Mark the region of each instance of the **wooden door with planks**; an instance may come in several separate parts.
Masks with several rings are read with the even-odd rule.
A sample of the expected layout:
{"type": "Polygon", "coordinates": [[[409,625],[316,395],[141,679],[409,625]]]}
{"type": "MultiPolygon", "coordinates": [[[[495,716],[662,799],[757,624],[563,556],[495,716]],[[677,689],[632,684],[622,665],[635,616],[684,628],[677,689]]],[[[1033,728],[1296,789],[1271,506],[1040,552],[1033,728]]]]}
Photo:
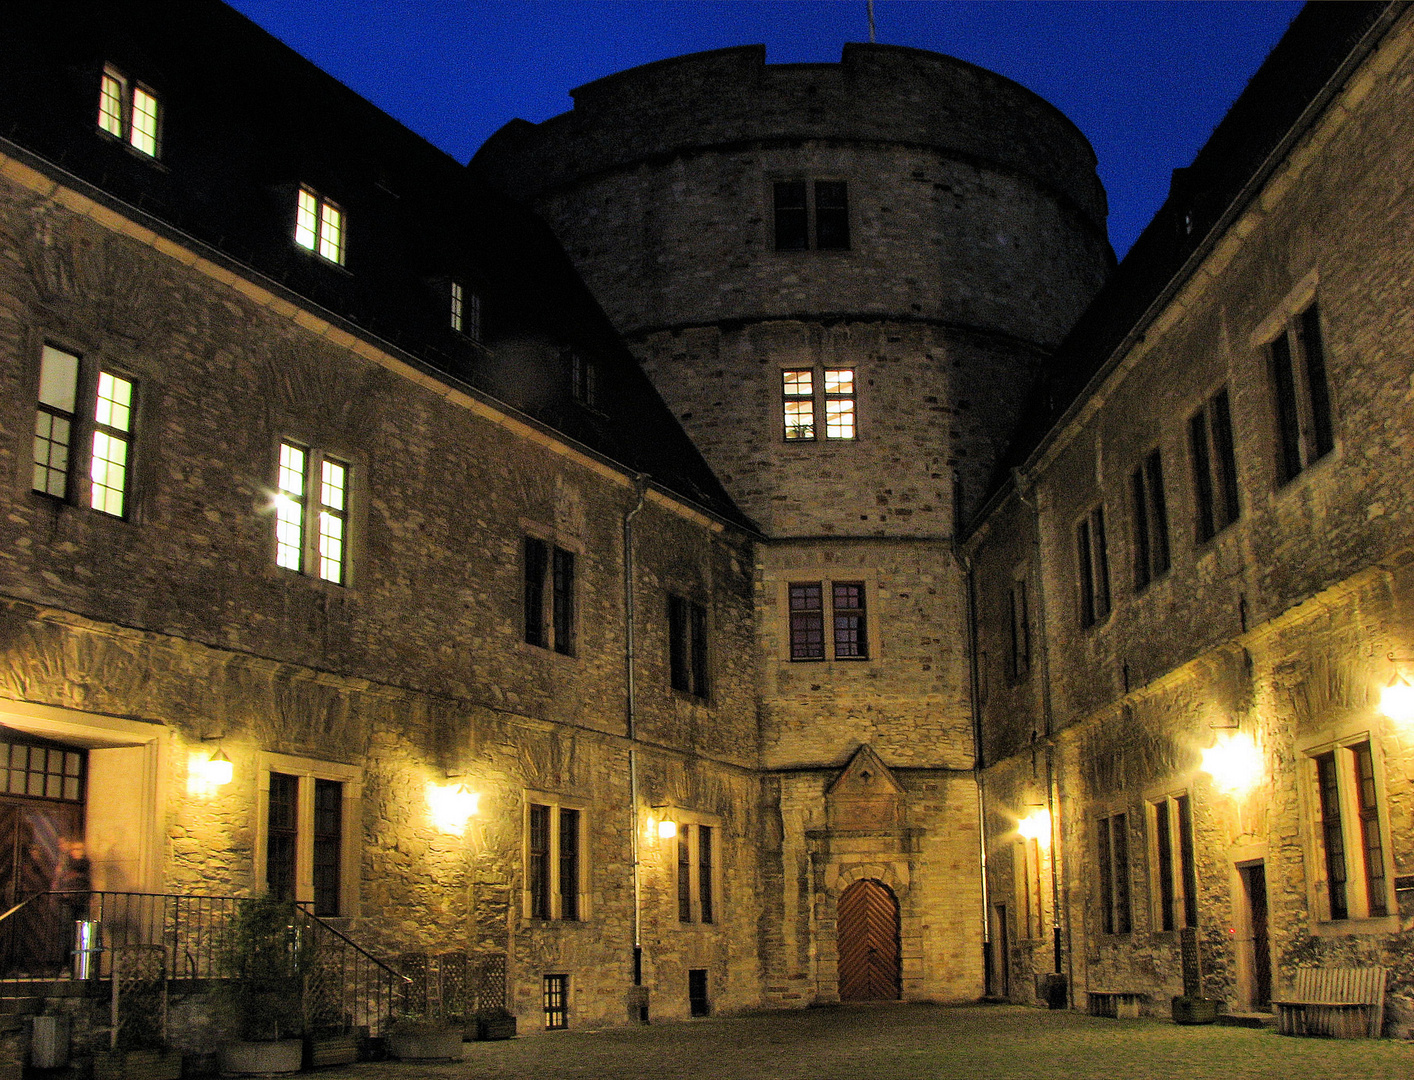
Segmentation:
{"type": "Polygon", "coordinates": [[[889,888],[878,880],[864,879],[851,884],[841,896],[837,911],[839,997],[842,1002],[896,1000],[900,997],[899,932],[899,910],[897,900],[889,888]]]}

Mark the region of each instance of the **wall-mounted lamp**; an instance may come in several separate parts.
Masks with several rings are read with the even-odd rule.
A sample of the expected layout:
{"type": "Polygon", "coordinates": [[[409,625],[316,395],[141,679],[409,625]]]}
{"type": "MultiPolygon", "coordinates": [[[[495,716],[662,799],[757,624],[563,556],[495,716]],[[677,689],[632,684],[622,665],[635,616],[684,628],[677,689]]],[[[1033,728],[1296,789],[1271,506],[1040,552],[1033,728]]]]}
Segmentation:
{"type": "Polygon", "coordinates": [[[1042,847],[1048,847],[1051,839],[1051,825],[1050,816],[1043,805],[1039,805],[1027,816],[1018,822],[1017,831],[1020,836],[1028,840],[1035,840],[1042,847]]]}
{"type": "Polygon", "coordinates": [[[207,799],[217,793],[219,788],[231,782],[234,775],[233,763],[219,743],[223,735],[202,736],[202,743],[217,742],[215,752],[209,752],[203,748],[194,749],[188,756],[188,778],[187,785],[189,794],[207,799]]]}
{"type": "Polygon", "coordinates": [[[228,783],[233,779],[234,771],[234,764],[219,745],[217,750],[208,758],[203,767],[204,780],[210,785],[216,787],[222,786],[228,783]]]}
{"type": "Polygon", "coordinates": [[[463,783],[439,784],[430,781],[425,789],[430,815],[434,825],[443,832],[460,835],[465,832],[469,819],[477,813],[480,795],[467,789],[463,783]]]}
{"type": "Polygon", "coordinates": [[[1201,751],[1202,759],[1201,768],[1211,775],[1216,786],[1221,790],[1233,793],[1241,792],[1251,787],[1261,776],[1263,762],[1251,736],[1239,733],[1225,736],[1217,736],[1214,746],[1201,751]]]}
{"type": "Polygon", "coordinates": [[[1389,660],[1394,666],[1394,671],[1389,681],[1381,692],[1380,711],[1389,718],[1404,723],[1414,721],[1414,688],[1404,677],[1398,665],[1402,659],[1392,652],[1387,655],[1389,660]]]}
{"type": "Polygon", "coordinates": [[[667,816],[671,808],[666,805],[655,805],[650,808],[657,818],[656,829],[651,830],[661,839],[671,839],[677,836],[677,824],[675,820],[667,816]]]}

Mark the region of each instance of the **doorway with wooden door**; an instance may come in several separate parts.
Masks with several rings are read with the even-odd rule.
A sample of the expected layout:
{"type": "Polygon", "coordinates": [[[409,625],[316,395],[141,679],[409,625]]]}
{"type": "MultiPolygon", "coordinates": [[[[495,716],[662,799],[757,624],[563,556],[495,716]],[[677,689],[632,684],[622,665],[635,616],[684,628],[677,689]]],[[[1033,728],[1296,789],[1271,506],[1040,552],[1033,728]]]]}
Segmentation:
{"type": "Polygon", "coordinates": [[[874,879],[862,879],[851,884],[840,897],[837,910],[839,997],[842,1002],[898,1000],[900,996],[900,923],[898,902],[892,890],[882,882],[874,879]]]}

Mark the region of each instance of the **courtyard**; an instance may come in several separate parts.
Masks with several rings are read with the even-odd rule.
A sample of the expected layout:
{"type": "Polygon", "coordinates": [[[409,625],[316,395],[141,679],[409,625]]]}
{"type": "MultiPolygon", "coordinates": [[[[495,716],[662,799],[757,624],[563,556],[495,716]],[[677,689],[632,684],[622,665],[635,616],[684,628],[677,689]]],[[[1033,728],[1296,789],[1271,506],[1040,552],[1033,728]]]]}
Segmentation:
{"type": "Polygon", "coordinates": [[[1182,1027],[1154,1019],[1120,1021],[1013,1006],[870,1005],[755,1014],[741,1017],[658,1023],[642,1028],[558,1032],[502,1042],[466,1043],[464,1062],[436,1064],[376,1062],[327,1071],[326,1076],[359,1080],[406,1080],[410,1077],[467,1078],[535,1077],[539,1080],[610,1078],[614,1080],[937,1080],[1055,1080],[1175,1080],[1290,1080],[1318,1076],[1339,1076],[1353,1080],[1408,1080],[1414,1076],[1414,1043],[1398,1040],[1336,1040],[1282,1037],[1272,1029],[1182,1027]]]}

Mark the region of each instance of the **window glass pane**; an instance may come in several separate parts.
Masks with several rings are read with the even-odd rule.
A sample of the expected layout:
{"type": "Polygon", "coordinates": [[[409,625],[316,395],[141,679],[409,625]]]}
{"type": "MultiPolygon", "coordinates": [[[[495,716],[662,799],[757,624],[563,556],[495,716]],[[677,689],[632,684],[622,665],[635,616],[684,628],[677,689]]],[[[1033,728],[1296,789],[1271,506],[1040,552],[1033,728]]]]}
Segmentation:
{"type": "Polygon", "coordinates": [[[90,502],[92,508],[120,518],[124,512],[127,442],[101,431],[95,431],[90,466],[91,491],[90,502]]]}
{"type": "Polygon", "coordinates": [[[824,369],[824,387],[826,395],[854,395],[854,373],[852,369],[824,369]]]}
{"type": "Polygon", "coordinates": [[[319,254],[335,263],[343,263],[343,213],[339,208],[326,200],[321,200],[319,206],[319,254]]]}
{"type": "Polygon", "coordinates": [[[840,250],[849,248],[849,226],[847,200],[847,184],[843,181],[817,181],[815,185],[816,209],[816,243],[820,250],[840,250]]]}
{"type": "Polygon", "coordinates": [[[344,522],[342,518],[332,513],[325,511],[320,513],[319,521],[320,525],[319,543],[320,563],[320,577],[325,580],[337,583],[343,582],[343,558],[344,522]]]}
{"type": "Polygon", "coordinates": [[[692,906],[690,840],[692,825],[679,824],[677,839],[677,890],[679,921],[685,923],[692,921],[692,906]]]}
{"type": "Polygon", "coordinates": [[[305,451],[283,442],[280,447],[280,458],[277,474],[277,492],[274,502],[276,517],[277,565],[300,572],[303,568],[303,505],[305,458],[305,451]]]}
{"type": "Polygon", "coordinates": [[[301,188],[298,193],[295,239],[298,244],[310,250],[315,250],[317,245],[317,235],[319,223],[319,201],[313,192],[305,188],[301,188]]]}
{"type": "Polygon", "coordinates": [[[451,307],[450,311],[451,327],[459,332],[463,331],[464,319],[464,302],[463,289],[460,283],[453,281],[451,285],[451,307]]]}
{"type": "Polygon", "coordinates": [[[339,511],[344,510],[346,476],[346,470],[344,466],[325,458],[322,463],[321,504],[324,508],[339,511]]]}
{"type": "Polygon", "coordinates": [[[862,659],[867,657],[867,646],[864,585],[860,583],[835,583],[832,589],[835,655],[837,659],[862,659]]]}
{"type": "Polygon", "coordinates": [[[697,827],[699,857],[698,862],[699,904],[701,923],[713,923],[714,917],[712,882],[713,844],[713,829],[705,825],[697,827]]]}
{"type": "Polygon", "coordinates": [[[111,427],[121,432],[130,432],[131,413],[132,383],[127,380],[103,371],[99,377],[98,391],[95,409],[95,421],[99,424],[111,427]]]}
{"type": "Polygon", "coordinates": [[[579,917],[579,855],[580,810],[561,807],[559,814],[559,873],[560,919],[576,921],[579,917]]]}
{"type": "Polygon", "coordinates": [[[538,538],[526,537],[524,543],[524,579],[523,586],[524,628],[524,640],[529,644],[543,647],[547,644],[544,605],[545,580],[548,556],[546,543],[538,538]]]}
{"type": "Polygon", "coordinates": [[[291,899],[295,898],[295,881],[297,838],[297,802],[299,777],[271,772],[269,776],[267,825],[266,882],[270,894],[278,898],[291,899]]]}
{"type": "Polygon", "coordinates": [[[776,250],[806,250],[809,245],[808,215],[806,201],[806,184],[802,181],[784,181],[773,184],[774,220],[774,237],[776,250]]]}
{"type": "Polygon", "coordinates": [[[792,583],[789,588],[790,629],[790,660],[818,660],[824,658],[824,621],[822,584],[818,582],[792,583]]]}
{"type": "Polygon", "coordinates": [[[853,439],[855,435],[854,399],[827,399],[825,403],[826,413],[826,437],[830,439],[853,439]]]}
{"type": "Polygon", "coordinates": [[[121,77],[110,69],[104,69],[101,82],[98,122],[101,129],[119,138],[123,137],[122,105],[125,84],[121,77]]]}
{"type": "Polygon", "coordinates": [[[795,371],[783,371],[783,394],[788,397],[811,397],[813,393],[813,372],[809,370],[799,370],[795,371]]]}
{"type": "Polygon", "coordinates": [[[530,805],[529,810],[529,849],[527,853],[526,879],[530,902],[530,917],[545,919],[550,918],[550,807],[542,805],[530,805]]]}
{"type": "Polygon", "coordinates": [[[133,111],[131,132],[129,140],[134,147],[147,155],[155,157],[157,153],[158,107],[157,98],[140,87],[134,87],[132,98],[133,111]]]}
{"type": "Polygon", "coordinates": [[[313,868],[314,913],[321,916],[334,916],[340,913],[340,872],[342,837],[343,786],[340,782],[317,778],[314,782],[313,868]]]}
{"type": "Polygon", "coordinates": [[[75,410],[79,359],[73,355],[45,344],[42,351],[39,396],[40,402],[64,413],[72,414],[75,410]]]}
{"type": "Polygon", "coordinates": [[[36,432],[34,442],[34,470],[33,489],[62,498],[67,494],[67,474],[69,459],[68,449],[71,430],[69,421],[40,410],[36,415],[36,432]]]}

